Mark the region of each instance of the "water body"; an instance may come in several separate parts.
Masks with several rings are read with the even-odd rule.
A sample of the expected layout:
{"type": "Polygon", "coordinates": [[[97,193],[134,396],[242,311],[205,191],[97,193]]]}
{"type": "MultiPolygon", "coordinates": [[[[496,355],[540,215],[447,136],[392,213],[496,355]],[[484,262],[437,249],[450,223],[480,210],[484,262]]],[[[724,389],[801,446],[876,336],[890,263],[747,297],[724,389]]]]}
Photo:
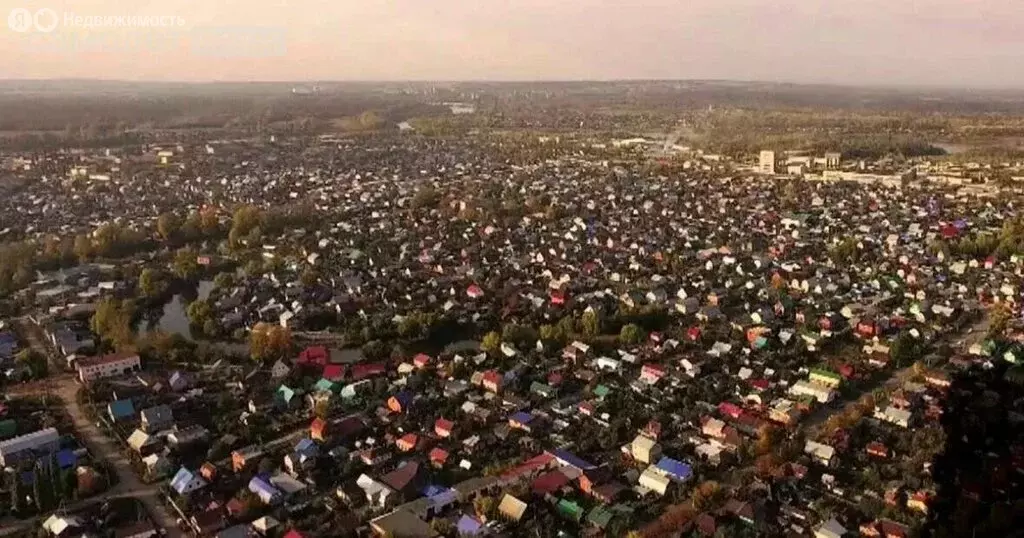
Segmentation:
{"type": "MultiPolygon", "coordinates": [[[[173,296],[171,300],[164,306],[162,315],[156,323],[150,326],[150,330],[161,331],[172,334],[178,334],[186,338],[192,339],[187,312],[187,306],[191,301],[184,294],[180,293],[173,296]]],[[[194,298],[203,300],[207,299],[215,286],[213,282],[204,280],[199,282],[194,298]]]]}

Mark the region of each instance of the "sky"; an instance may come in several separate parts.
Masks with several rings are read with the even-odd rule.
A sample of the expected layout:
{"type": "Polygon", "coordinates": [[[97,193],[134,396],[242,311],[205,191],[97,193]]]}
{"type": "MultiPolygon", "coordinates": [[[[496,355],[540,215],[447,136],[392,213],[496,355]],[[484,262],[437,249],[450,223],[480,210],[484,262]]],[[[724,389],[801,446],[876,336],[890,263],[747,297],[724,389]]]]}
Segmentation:
{"type": "Polygon", "coordinates": [[[539,0],[0,0],[0,72],[0,79],[96,78],[101,79],[175,81],[508,80],[714,79],[844,84],[1024,88],[1024,12],[1016,0],[539,0]]]}

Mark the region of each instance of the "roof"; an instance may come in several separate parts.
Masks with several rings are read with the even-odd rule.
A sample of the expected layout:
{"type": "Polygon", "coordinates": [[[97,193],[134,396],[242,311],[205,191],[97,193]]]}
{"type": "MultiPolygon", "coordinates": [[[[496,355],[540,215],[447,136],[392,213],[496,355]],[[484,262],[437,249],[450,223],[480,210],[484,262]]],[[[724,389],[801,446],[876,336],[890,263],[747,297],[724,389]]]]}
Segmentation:
{"type": "Polygon", "coordinates": [[[550,451],[550,454],[556,458],[560,463],[582,470],[592,469],[597,466],[584,460],[565,450],[558,449],[556,450],[550,451]]]}
{"type": "Polygon", "coordinates": [[[195,473],[185,467],[181,467],[170,481],[170,487],[180,494],[184,492],[187,487],[195,480],[197,480],[203,485],[205,485],[205,481],[195,473]]]}
{"type": "Polygon", "coordinates": [[[115,420],[117,419],[129,417],[134,415],[135,411],[133,403],[131,399],[124,399],[120,400],[115,400],[108,405],[108,409],[110,413],[115,420]]]}
{"type": "Polygon", "coordinates": [[[411,512],[403,509],[399,509],[371,520],[370,525],[381,534],[387,534],[393,536],[401,536],[407,538],[429,538],[434,535],[429,524],[424,521],[411,512]]]}
{"type": "Polygon", "coordinates": [[[139,361],[139,355],[135,354],[110,354],[108,355],[84,358],[76,360],[76,366],[79,368],[114,363],[124,361],[139,361]]]}
{"type": "Polygon", "coordinates": [[[415,480],[419,473],[419,463],[415,462],[408,462],[389,473],[381,477],[379,481],[397,491],[402,491],[407,487],[415,480]]]}
{"type": "Polygon", "coordinates": [[[518,521],[523,517],[528,505],[524,502],[509,494],[505,494],[498,507],[499,513],[513,520],[518,521]]]}
{"type": "Polygon", "coordinates": [[[482,524],[476,519],[464,514],[459,520],[457,524],[457,530],[459,535],[477,535],[481,530],[482,524]]]}
{"type": "Polygon", "coordinates": [[[692,476],[692,470],[690,465],[668,457],[662,457],[655,466],[659,470],[672,477],[678,480],[685,480],[692,476]]]}
{"type": "Polygon", "coordinates": [[[166,405],[159,405],[157,406],[145,409],[141,413],[141,417],[144,422],[160,424],[171,422],[174,420],[172,410],[166,405]]]}
{"type": "Polygon", "coordinates": [[[51,427],[16,437],[0,442],[0,457],[5,458],[10,455],[26,450],[35,448],[50,443],[56,443],[59,439],[59,435],[56,429],[51,427]]]}

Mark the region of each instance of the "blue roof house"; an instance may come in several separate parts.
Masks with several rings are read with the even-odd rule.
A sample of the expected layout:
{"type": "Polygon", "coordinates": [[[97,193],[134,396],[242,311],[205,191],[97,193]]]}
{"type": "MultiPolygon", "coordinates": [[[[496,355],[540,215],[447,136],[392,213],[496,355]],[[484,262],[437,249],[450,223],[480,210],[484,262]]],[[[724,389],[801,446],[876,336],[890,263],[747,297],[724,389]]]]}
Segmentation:
{"type": "Polygon", "coordinates": [[[129,419],[135,416],[135,411],[133,403],[131,399],[123,399],[121,400],[116,400],[108,404],[108,414],[112,421],[116,422],[129,419]]]}
{"type": "Polygon", "coordinates": [[[182,466],[171,480],[170,485],[179,495],[187,495],[204,487],[207,485],[206,481],[198,474],[182,466]]]}
{"type": "Polygon", "coordinates": [[[682,482],[687,480],[692,477],[692,469],[690,465],[668,457],[662,457],[656,465],[656,469],[673,480],[682,482]]]}
{"type": "Polygon", "coordinates": [[[270,505],[279,503],[283,497],[282,492],[272,485],[268,479],[262,476],[255,476],[250,481],[248,485],[249,490],[256,494],[260,498],[263,503],[270,505]]]}

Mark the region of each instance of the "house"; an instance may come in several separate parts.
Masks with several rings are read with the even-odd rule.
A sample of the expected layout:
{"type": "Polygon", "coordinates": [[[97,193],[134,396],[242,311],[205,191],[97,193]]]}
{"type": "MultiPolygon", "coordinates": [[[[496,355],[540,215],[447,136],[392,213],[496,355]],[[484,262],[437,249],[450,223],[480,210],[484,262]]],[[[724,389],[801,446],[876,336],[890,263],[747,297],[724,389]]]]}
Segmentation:
{"type": "Polygon", "coordinates": [[[500,391],[502,386],[503,380],[502,376],[497,371],[489,370],[483,374],[481,381],[484,388],[489,391],[496,393],[500,391]]]}
{"type": "Polygon", "coordinates": [[[415,462],[405,462],[394,470],[382,476],[379,481],[388,487],[400,497],[406,497],[412,494],[419,489],[420,483],[423,477],[419,463],[415,462]]]}
{"type": "Polygon", "coordinates": [[[51,535],[57,537],[66,537],[74,535],[78,529],[84,528],[84,524],[82,520],[74,516],[53,514],[42,523],[41,527],[51,535]]]}
{"type": "Polygon", "coordinates": [[[282,384],[275,392],[275,404],[282,407],[288,407],[295,401],[296,391],[286,385],[282,384]]]}
{"type": "Polygon", "coordinates": [[[884,444],[874,441],[867,444],[865,451],[870,455],[881,458],[885,458],[888,457],[888,449],[884,444]]]}
{"type": "Polygon", "coordinates": [[[454,423],[450,421],[443,418],[440,418],[435,421],[434,430],[437,436],[442,438],[446,438],[450,437],[453,431],[454,427],[454,423]]]}
{"type": "Polygon", "coordinates": [[[387,402],[387,405],[390,410],[395,413],[402,413],[407,412],[413,402],[413,394],[409,391],[403,390],[390,397],[387,402]]]}
{"type": "Polygon", "coordinates": [[[151,433],[165,429],[173,425],[174,421],[173,415],[171,409],[166,404],[144,409],[141,413],[141,429],[147,433],[151,433]]]}
{"type": "Polygon", "coordinates": [[[369,525],[377,536],[399,536],[413,538],[432,538],[435,534],[430,525],[425,521],[410,511],[402,509],[397,509],[389,513],[371,520],[369,525]]]}
{"type": "Polygon", "coordinates": [[[900,426],[904,428],[908,428],[912,418],[912,413],[906,410],[897,408],[891,405],[882,410],[876,410],[874,414],[875,418],[900,426]]]}
{"type": "Polygon", "coordinates": [[[407,452],[411,451],[416,448],[418,441],[418,436],[413,433],[408,433],[399,438],[396,442],[398,449],[403,452],[407,452]]]}
{"type": "Polygon", "coordinates": [[[176,491],[179,495],[185,496],[206,486],[207,482],[200,476],[196,473],[182,466],[170,481],[170,487],[176,491]]]}
{"type": "Polygon", "coordinates": [[[820,403],[824,404],[830,402],[835,398],[836,392],[831,388],[804,380],[799,380],[792,385],[789,389],[789,393],[794,396],[808,396],[812,397],[820,403]]]}
{"type": "Polygon", "coordinates": [[[834,517],[819,525],[814,531],[815,538],[841,538],[848,532],[834,517]]]}
{"type": "Polygon", "coordinates": [[[843,379],[840,374],[828,370],[820,369],[811,369],[809,373],[809,380],[814,383],[833,389],[837,388],[841,384],[843,379]]]}
{"type": "Polygon", "coordinates": [[[238,472],[243,470],[247,467],[257,462],[264,454],[261,448],[251,445],[233,451],[231,456],[232,462],[232,467],[233,471],[238,472]]]}
{"type": "Polygon", "coordinates": [[[271,369],[271,374],[272,378],[277,379],[281,379],[288,376],[292,368],[287,363],[280,359],[274,363],[271,369]]]}
{"type": "Polygon", "coordinates": [[[146,467],[146,473],[151,477],[163,477],[172,471],[172,463],[165,457],[159,454],[151,454],[141,459],[146,467]]]}
{"type": "Polygon", "coordinates": [[[420,353],[413,357],[413,365],[418,369],[423,369],[429,366],[432,360],[430,356],[423,353],[420,353]]]}
{"type": "Polygon", "coordinates": [[[931,494],[925,491],[918,491],[911,494],[908,498],[906,503],[907,509],[915,510],[927,514],[928,512],[928,506],[931,501],[931,494]]]}
{"type": "Polygon", "coordinates": [[[160,444],[159,439],[139,429],[135,429],[126,440],[127,445],[141,455],[145,455],[155,450],[160,444]]]}
{"type": "Polygon", "coordinates": [[[283,493],[278,489],[266,478],[262,476],[255,476],[248,482],[248,489],[253,493],[266,505],[272,505],[280,503],[283,499],[283,493]]]}
{"type": "Polygon", "coordinates": [[[176,392],[180,392],[185,390],[192,384],[186,373],[179,371],[174,371],[169,378],[168,383],[171,389],[176,392]]]}
{"type": "Polygon", "coordinates": [[[674,481],[680,482],[684,482],[688,480],[692,477],[692,468],[687,464],[671,458],[665,457],[661,457],[655,467],[657,471],[665,475],[674,481]]]}
{"type": "Polygon", "coordinates": [[[209,432],[205,427],[198,425],[195,425],[184,428],[175,430],[168,434],[167,439],[168,444],[172,447],[177,448],[205,441],[209,437],[209,432]]]}
{"type": "Polygon", "coordinates": [[[136,354],[128,355],[115,355],[80,359],[76,363],[77,374],[81,382],[88,383],[94,380],[124,375],[141,370],[140,356],[136,354]]]}
{"type": "Polygon", "coordinates": [[[894,521],[883,519],[865,523],[860,526],[860,535],[866,538],[907,538],[910,534],[910,528],[894,521]]]}
{"type": "Polygon", "coordinates": [[[515,413],[509,417],[509,425],[511,428],[518,429],[528,432],[532,431],[532,425],[534,422],[536,417],[532,414],[524,411],[520,411],[515,413]]]}
{"type": "Polygon", "coordinates": [[[835,449],[830,446],[810,440],[805,443],[804,453],[809,455],[817,462],[825,466],[829,466],[835,454],[835,449]]]}
{"type": "Polygon", "coordinates": [[[135,414],[135,411],[133,403],[131,399],[125,399],[121,400],[116,400],[107,405],[107,411],[108,415],[114,423],[134,418],[135,414]]]}
{"type": "Polygon", "coordinates": [[[525,502],[509,494],[505,494],[499,504],[498,509],[499,514],[504,518],[513,522],[519,522],[523,517],[528,506],[525,502]]]}
{"type": "Polygon", "coordinates": [[[446,462],[449,456],[449,452],[439,447],[435,447],[429,452],[428,457],[430,461],[434,466],[439,467],[443,466],[446,462]]]}
{"type": "Polygon", "coordinates": [[[14,462],[31,457],[35,454],[47,454],[55,452],[59,445],[60,437],[56,429],[51,427],[27,434],[19,436],[0,442],[0,465],[9,466],[14,462]]]}
{"type": "Polygon", "coordinates": [[[637,435],[630,445],[630,453],[633,458],[641,463],[650,464],[661,455],[661,446],[654,440],[644,435],[637,435]]]}
{"type": "Polygon", "coordinates": [[[284,459],[285,468],[291,473],[295,475],[310,468],[314,465],[319,454],[319,447],[310,439],[301,439],[296,444],[292,452],[286,455],[284,459]]]}
{"type": "Polygon", "coordinates": [[[663,497],[666,493],[671,481],[667,476],[657,470],[655,466],[652,465],[647,467],[639,477],[639,486],[655,492],[663,497]]]}
{"type": "Polygon", "coordinates": [[[315,440],[323,442],[327,440],[329,434],[327,421],[319,417],[315,417],[311,423],[310,428],[310,437],[315,440]]]}

